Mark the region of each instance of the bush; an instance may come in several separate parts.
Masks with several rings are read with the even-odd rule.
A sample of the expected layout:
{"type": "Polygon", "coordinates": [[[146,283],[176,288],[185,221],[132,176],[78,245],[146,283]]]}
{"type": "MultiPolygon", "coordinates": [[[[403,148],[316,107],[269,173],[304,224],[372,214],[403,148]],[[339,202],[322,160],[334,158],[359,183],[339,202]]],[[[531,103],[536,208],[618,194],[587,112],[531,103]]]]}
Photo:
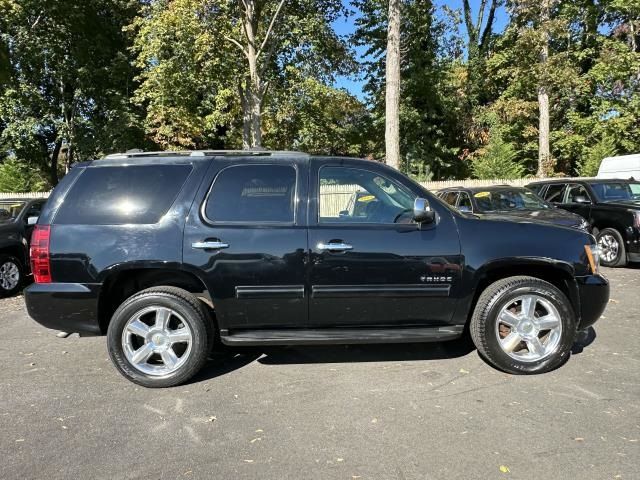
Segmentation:
{"type": "Polygon", "coordinates": [[[603,159],[617,154],[617,150],[612,139],[605,137],[601,141],[591,148],[586,148],[586,153],[583,154],[583,158],[579,163],[577,171],[578,175],[582,177],[595,177],[597,174],[601,163],[603,159]]]}
{"type": "Polygon", "coordinates": [[[473,176],[479,179],[512,179],[521,178],[525,171],[525,167],[516,161],[517,154],[512,144],[503,141],[501,136],[492,136],[487,146],[484,148],[479,157],[473,160],[472,167],[473,176]]]}
{"type": "Polygon", "coordinates": [[[0,192],[13,193],[40,192],[49,191],[51,187],[49,182],[40,169],[31,165],[27,162],[21,161],[15,158],[7,158],[0,166],[0,192]]]}

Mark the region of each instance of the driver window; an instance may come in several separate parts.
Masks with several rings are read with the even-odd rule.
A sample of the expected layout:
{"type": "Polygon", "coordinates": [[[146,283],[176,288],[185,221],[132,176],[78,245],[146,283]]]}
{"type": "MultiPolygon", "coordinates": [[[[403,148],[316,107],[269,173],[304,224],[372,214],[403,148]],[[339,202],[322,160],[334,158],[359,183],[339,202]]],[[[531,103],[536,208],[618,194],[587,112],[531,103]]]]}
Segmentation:
{"type": "Polygon", "coordinates": [[[572,184],[574,185],[569,185],[568,196],[568,203],[577,203],[576,197],[583,197],[590,201],[590,197],[584,186],[580,185],[572,184]]]}
{"type": "Polygon", "coordinates": [[[412,219],[413,205],[415,196],[401,184],[373,172],[361,169],[345,167],[324,167],[320,170],[319,179],[319,223],[375,223],[379,224],[410,223],[412,219]]]}
{"type": "Polygon", "coordinates": [[[465,211],[471,212],[472,210],[472,206],[471,201],[469,195],[465,192],[461,192],[458,200],[458,204],[457,208],[459,209],[463,209],[465,211]]]}

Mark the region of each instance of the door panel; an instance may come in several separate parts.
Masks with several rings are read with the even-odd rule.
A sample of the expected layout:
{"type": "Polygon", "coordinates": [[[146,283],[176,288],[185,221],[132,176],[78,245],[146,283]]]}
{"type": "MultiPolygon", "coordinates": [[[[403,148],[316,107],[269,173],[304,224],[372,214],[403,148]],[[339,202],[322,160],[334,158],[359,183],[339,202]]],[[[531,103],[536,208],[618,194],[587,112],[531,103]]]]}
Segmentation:
{"type": "Polygon", "coordinates": [[[306,202],[297,201],[306,197],[308,171],[305,162],[295,162],[296,187],[292,192],[287,180],[288,174],[282,164],[271,170],[267,161],[240,164],[224,160],[214,160],[206,182],[193,205],[186,223],[184,242],[184,263],[202,274],[212,295],[217,318],[221,329],[233,329],[287,326],[291,327],[304,326],[308,319],[307,301],[305,297],[307,232],[306,227],[306,202]],[[201,242],[217,242],[220,247],[213,249],[203,248],[206,244],[201,242]],[[227,177],[224,172],[231,168],[248,170],[235,172],[227,177]],[[207,196],[207,192],[214,178],[216,183],[207,196]]]}
{"type": "MultiPolygon", "coordinates": [[[[366,213],[345,218],[342,213],[332,219],[326,216],[327,208],[322,205],[328,195],[320,194],[320,207],[315,206],[310,210],[309,233],[310,263],[309,281],[311,292],[309,309],[310,325],[319,326],[445,325],[450,321],[455,307],[456,289],[460,282],[461,260],[457,230],[451,213],[432,199],[433,208],[437,210],[438,220],[435,224],[419,226],[412,223],[389,223],[394,217],[393,204],[385,205],[385,200],[364,176],[353,175],[354,183],[350,183],[349,175],[336,173],[334,178],[321,178],[326,185],[335,185],[350,186],[369,204],[378,203],[374,208],[357,210],[366,213]],[[326,244],[343,244],[351,249],[333,250],[326,248],[326,244]],[[323,217],[318,217],[318,211],[323,212],[323,217]]],[[[407,191],[413,199],[420,194],[385,169],[383,174],[376,169],[373,173],[407,191]]],[[[322,190],[318,173],[319,161],[312,168],[312,189],[322,190]]],[[[350,165],[342,162],[341,166],[348,169],[362,166],[366,171],[367,162],[350,165]]],[[[396,207],[399,213],[405,205],[405,200],[401,198],[396,207]]]]}
{"type": "Polygon", "coordinates": [[[584,186],[577,184],[569,184],[566,191],[566,195],[563,203],[559,206],[564,209],[573,213],[580,215],[590,221],[592,205],[591,203],[581,203],[575,201],[575,197],[581,196],[586,198],[591,202],[591,196],[584,186]]]}

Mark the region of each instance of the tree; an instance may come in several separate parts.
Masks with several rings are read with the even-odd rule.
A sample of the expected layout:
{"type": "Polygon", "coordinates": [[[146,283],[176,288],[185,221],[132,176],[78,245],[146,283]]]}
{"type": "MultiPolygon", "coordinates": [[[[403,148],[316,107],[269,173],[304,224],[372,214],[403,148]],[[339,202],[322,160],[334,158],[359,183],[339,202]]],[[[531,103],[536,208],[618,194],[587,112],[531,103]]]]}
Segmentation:
{"type": "Polygon", "coordinates": [[[385,133],[385,153],[386,163],[394,168],[399,169],[400,165],[400,138],[399,133],[400,125],[400,117],[399,113],[401,80],[400,53],[400,44],[401,22],[400,0],[389,0],[388,26],[386,56],[386,71],[385,80],[386,86],[385,133]]]}
{"type": "Polygon", "coordinates": [[[3,43],[8,46],[9,79],[0,91],[0,151],[9,152],[19,160],[32,163],[48,173],[51,182],[54,186],[58,179],[58,160],[63,152],[63,173],[72,162],[107,151],[139,145],[140,136],[136,137],[135,114],[130,108],[128,95],[133,75],[127,57],[128,40],[122,29],[135,15],[136,5],[126,0],[97,0],[90,2],[76,2],[68,0],[12,0],[1,3],[0,17],[3,21],[3,43]]]}
{"type": "Polygon", "coordinates": [[[484,61],[489,51],[490,44],[495,18],[496,9],[500,6],[502,0],[481,0],[475,20],[469,0],[463,0],[463,4],[464,24],[466,28],[467,40],[467,79],[466,88],[467,100],[471,107],[485,103],[486,99],[486,95],[483,88],[484,80],[484,61]]]}
{"type": "Polygon", "coordinates": [[[273,2],[265,0],[155,0],[150,3],[132,27],[136,34],[137,65],[142,69],[141,86],[136,95],[136,102],[147,107],[149,112],[162,112],[162,118],[147,114],[147,128],[164,143],[184,146],[207,144],[213,139],[230,145],[236,138],[235,110],[241,111],[242,146],[246,148],[262,147],[262,113],[269,91],[278,90],[286,81],[287,67],[293,67],[326,84],[332,82],[336,75],[350,72],[353,66],[351,54],[345,42],[336,34],[330,24],[346,11],[340,0],[294,0],[273,2]],[[197,90],[198,96],[188,96],[186,105],[182,104],[181,97],[172,92],[172,88],[197,90]],[[164,132],[164,125],[176,126],[177,133],[171,128],[164,132]],[[201,68],[205,68],[207,73],[203,75],[201,68]],[[204,125],[197,119],[205,119],[204,125]]]}
{"type": "MultiPolygon", "coordinates": [[[[456,28],[447,16],[438,19],[433,2],[412,0],[402,2],[401,59],[401,78],[399,110],[400,124],[399,134],[401,170],[421,180],[428,180],[432,178],[449,178],[466,174],[466,163],[459,159],[463,143],[461,116],[461,98],[462,82],[458,62],[451,59],[458,47],[453,32],[456,28]]],[[[361,14],[356,20],[356,29],[353,39],[355,44],[364,47],[365,57],[363,68],[367,80],[364,88],[371,106],[371,140],[374,156],[383,156],[385,152],[385,121],[386,99],[385,88],[388,17],[388,2],[384,0],[363,0],[355,3],[361,14]]]]}
{"type": "Polygon", "coordinates": [[[506,142],[498,135],[494,135],[491,139],[486,147],[477,152],[477,158],[473,160],[473,164],[472,168],[474,177],[480,179],[517,179],[522,177],[524,173],[524,168],[516,161],[517,157],[517,153],[512,145],[506,142]]]}

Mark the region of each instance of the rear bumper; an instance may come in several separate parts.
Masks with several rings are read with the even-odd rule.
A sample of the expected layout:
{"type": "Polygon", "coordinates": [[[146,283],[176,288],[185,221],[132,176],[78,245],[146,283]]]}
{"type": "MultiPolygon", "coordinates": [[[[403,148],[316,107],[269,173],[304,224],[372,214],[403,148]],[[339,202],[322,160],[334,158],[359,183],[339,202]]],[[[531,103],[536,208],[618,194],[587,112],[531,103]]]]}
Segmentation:
{"type": "Polygon", "coordinates": [[[72,333],[76,332],[89,335],[98,335],[102,334],[99,323],[97,310],[100,285],[96,284],[53,283],[49,284],[31,284],[24,292],[26,306],[28,313],[35,321],[48,328],[72,333]]]}
{"type": "Polygon", "coordinates": [[[591,276],[576,277],[580,306],[580,322],[578,328],[581,330],[593,325],[600,317],[605,309],[609,299],[610,289],[608,280],[604,277],[600,275],[589,275],[591,276]]]}

